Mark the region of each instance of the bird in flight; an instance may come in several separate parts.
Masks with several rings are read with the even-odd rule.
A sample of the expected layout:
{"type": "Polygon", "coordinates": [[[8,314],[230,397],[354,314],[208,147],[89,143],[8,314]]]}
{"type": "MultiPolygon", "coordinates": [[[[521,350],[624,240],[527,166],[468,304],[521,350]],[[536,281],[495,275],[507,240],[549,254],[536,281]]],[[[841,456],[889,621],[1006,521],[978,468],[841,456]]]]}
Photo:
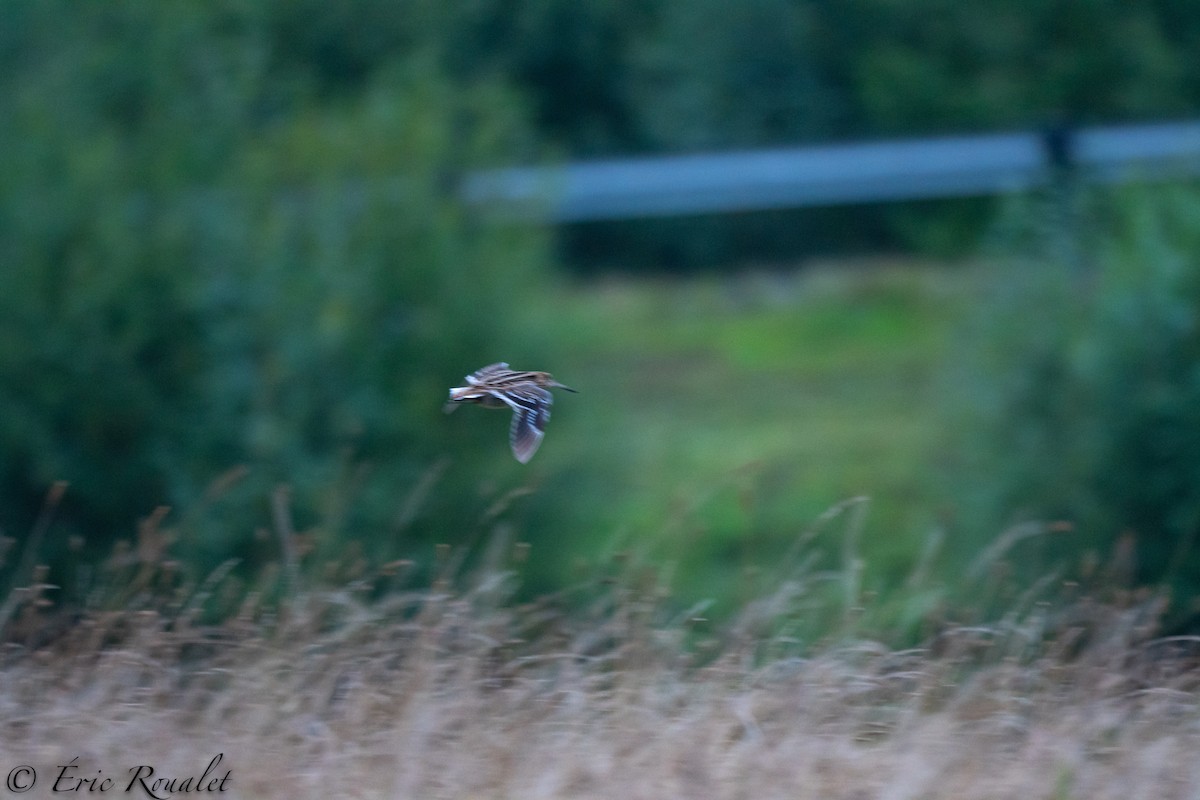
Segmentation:
{"type": "Polygon", "coordinates": [[[508,364],[501,362],[480,369],[465,378],[467,386],[451,388],[445,410],[449,413],[461,403],[474,403],[490,408],[511,407],[513,415],[510,431],[510,444],[515,458],[522,463],[527,463],[537,450],[544,435],[545,424],[549,419],[553,397],[549,389],[559,388],[572,392],[577,391],[555,381],[549,373],[544,372],[511,370],[508,364]]]}

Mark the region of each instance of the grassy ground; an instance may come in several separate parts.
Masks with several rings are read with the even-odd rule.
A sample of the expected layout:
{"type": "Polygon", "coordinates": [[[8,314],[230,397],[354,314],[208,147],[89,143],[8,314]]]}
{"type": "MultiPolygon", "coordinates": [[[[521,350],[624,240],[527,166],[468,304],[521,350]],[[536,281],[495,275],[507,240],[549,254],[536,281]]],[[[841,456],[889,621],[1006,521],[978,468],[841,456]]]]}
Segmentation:
{"type": "MultiPolygon", "coordinates": [[[[618,279],[572,287],[541,313],[545,327],[568,332],[556,372],[582,393],[561,398],[539,462],[548,515],[586,518],[588,532],[565,530],[560,540],[542,544],[541,557],[629,548],[657,561],[676,563],[675,586],[685,596],[737,597],[746,591],[746,578],[779,559],[824,511],[850,498],[867,496],[869,511],[856,546],[866,568],[865,582],[876,590],[902,583],[917,563],[935,525],[931,470],[942,427],[936,395],[940,368],[979,288],[972,270],[923,264],[877,263],[813,265],[794,273],[755,273],[679,281],[618,279]]],[[[830,536],[829,564],[844,556],[844,541],[830,536]]]]}
{"type": "Polygon", "coordinates": [[[208,780],[229,775],[222,796],[240,798],[654,798],[920,798],[1191,799],[1200,783],[1200,669],[1186,642],[1153,640],[1154,603],[1074,603],[967,628],[945,627],[919,649],[897,651],[877,642],[838,636],[800,656],[786,638],[755,633],[769,625],[776,598],[763,597],[709,639],[685,648],[688,621],[665,617],[653,598],[620,581],[583,616],[564,617],[550,604],[518,605],[507,600],[503,573],[478,575],[462,592],[441,584],[430,591],[403,591],[366,606],[349,591],[299,595],[277,612],[247,604],[242,615],[219,628],[197,626],[186,602],[86,615],[74,628],[46,639],[56,622],[24,594],[0,655],[0,765],[17,787],[28,786],[33,768],[38,782],[26,797],[50,797],[63,765],[75,765],[70,778],[112,778],[119,792],[139,765],[154,769],[156,778],[198,776],[219,753],[223,758],[208,780]]]}

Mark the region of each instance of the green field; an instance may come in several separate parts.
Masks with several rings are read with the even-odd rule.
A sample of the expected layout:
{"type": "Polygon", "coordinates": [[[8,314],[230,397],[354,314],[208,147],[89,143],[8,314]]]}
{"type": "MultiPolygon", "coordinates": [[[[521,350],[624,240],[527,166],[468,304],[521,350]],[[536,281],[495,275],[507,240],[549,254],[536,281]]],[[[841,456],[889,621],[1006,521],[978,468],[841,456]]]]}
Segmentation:
{"type": "Polygon", "coordinates": [[[828,509],[853,498],[865,498],[811,540],[821,566],[842,567],[847,557],[863,561],[865,588],[883,593],[901,584],[916,566],[935,526],[932,469],[942,438],[937,394],[951,343],[979,287],[978,273],[968,268],[909,262],[810,264],[792,271],[676,279],[613,278],[560,287],[553,302],[533,310],[533,325],[563,332],[554,373],[581,393],[560,396],[545,444],[531,470],[538,491],[527,501],[531,512],[585,521],[564,527],[560,540],[536,543],[532,571],[558,571],[561,557],[589,559],[625,549],[668,570],[671,588],[685,598],[726,600],[757,593],[756,576],[773,569],[828,509]]]}

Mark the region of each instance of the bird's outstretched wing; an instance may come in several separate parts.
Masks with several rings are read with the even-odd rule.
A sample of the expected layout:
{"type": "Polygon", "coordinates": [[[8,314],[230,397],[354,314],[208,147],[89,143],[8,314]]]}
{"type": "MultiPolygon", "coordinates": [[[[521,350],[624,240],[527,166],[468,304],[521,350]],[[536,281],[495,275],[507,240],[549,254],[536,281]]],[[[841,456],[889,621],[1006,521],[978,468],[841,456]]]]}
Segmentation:
{"type": "Polygon", "coordinates": [[[511,407],[513,411],[513,417],[510,429],[510,445],[517,460],[522,463],[527,463],[536,452],[543,438],[546,424],[550,418],[550,407],[553,401],[553,395],[547,390],[529,382],[491,393],[511,407]]]}
{"type": "Polygon", "coordinates": [[[466,380],[468,384],[473,386],[488,382],[493,379],[511,371],[508,363],[503,362],[499,362],[484,367],[467,376],[466,380]]]}

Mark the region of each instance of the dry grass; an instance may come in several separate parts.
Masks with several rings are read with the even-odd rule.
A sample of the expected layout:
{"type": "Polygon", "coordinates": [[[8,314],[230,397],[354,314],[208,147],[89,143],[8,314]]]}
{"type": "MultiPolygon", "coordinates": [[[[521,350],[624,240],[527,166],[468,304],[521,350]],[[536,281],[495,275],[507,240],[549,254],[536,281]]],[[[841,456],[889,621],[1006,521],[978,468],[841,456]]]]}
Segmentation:
{"type": "Polygon", "coordinates": [[[563,614],[552,601],[522,606],[509,599],[509,575],[488,572],[461,592],[444,585],[364,603],[351,592],[306,592],[275,612],[249,601],[237,617],[215,627],[200,626],[195,603],[141,603],[142,609],[86,613],[66,627],[27,590],[20,590],[0,663],[0,768],[32,764],[41,778],[29,797],[48,797],[58,767],[77,757],[78,775],[124,777],[131,766],[151,764],[159,775],[196,775],[219,752],[231,774],[227,796],[251,798],[793,798],[1187,798],[1200,792],[1200,675],[1189,640],[1154,639],[1157,606],[1148,598],[1121,606],[1079,602],[1063,608],[1039,606],[1022,618],[989,626],[944,627],[921,649],[899,651],[845,634],[803,647],[770,633],[773,602],[758,603],[720,632],[697,633],[704,623],[666,613],[653,591],[619,579],[582,610],[563,614]]]}

